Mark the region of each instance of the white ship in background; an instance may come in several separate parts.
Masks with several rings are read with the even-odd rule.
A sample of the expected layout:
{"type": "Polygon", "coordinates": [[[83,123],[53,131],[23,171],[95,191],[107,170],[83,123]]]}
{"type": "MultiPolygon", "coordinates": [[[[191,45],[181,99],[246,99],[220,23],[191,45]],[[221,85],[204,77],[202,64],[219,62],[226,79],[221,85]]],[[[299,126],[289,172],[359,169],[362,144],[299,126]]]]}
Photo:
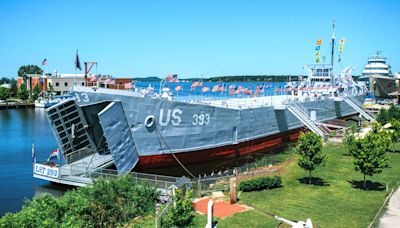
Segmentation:
{"type": "Polygon", "coordinates": [[[365,81],[370,92],[375,94],[375,96],[380,97],[389,97],[392,92],[396,91],[397,87],[396,82],[396,78],[392,74],[390,65],[387,64],[387,59],[383,56],[381,51],[377,51],[376,54],[369,58],[368,57],[368,62],[365,66],[362,72],[362,76],[358,79],[361,81],[365,81]]]}

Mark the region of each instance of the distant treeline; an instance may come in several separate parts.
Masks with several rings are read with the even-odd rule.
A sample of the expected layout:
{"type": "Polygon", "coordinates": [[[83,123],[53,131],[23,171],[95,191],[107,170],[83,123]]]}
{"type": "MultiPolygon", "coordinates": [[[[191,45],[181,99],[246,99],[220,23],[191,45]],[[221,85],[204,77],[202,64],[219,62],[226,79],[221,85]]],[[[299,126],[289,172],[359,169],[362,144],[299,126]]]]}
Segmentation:
{"type": "MultiPolygon", "coordinates": [[[[307,76],[299,75],[247,75],[242,75],[238,76],[219,76],[207,78],[197,78],[179,79],[182,81],[197,81],[201,80],[207,82],[227,82],[238,81],[255,82],[259,81],[274,82],[279,82],[298,81],[303,79],[307,76]]],[[[134,78],[134,80],[139,81],[159,81],[163,80],[155,76],[150,76],[152,77],[138,78],[134,78]]]]}

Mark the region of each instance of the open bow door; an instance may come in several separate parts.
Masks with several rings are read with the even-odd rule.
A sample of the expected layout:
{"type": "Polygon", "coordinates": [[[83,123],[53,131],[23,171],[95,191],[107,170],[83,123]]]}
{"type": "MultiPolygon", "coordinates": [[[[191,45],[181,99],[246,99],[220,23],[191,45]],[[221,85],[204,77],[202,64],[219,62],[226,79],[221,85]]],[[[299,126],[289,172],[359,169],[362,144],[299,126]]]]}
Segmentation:
{"type": "Polygon", "coordinates": [[[130,172],[135,166],[139,160],[139,156],[136,150],[135,144],[130,129],[130,127],[127,121],[121,102],[112,102],[107,106],[98,114],[101,126],[102,126],[104,136],[106,139],[108,146],[117,169],[120,174],[123,173],[130,172]]]}

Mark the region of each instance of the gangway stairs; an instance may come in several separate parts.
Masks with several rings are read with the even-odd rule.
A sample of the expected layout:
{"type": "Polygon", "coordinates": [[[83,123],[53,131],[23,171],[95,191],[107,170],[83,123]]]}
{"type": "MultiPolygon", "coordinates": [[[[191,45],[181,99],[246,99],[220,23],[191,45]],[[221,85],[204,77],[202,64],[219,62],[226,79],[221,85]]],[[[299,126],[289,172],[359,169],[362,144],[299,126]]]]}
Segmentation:
{"type": "Polygon", "coordinates": [[[325,138],[326,134],[325,132],[320,129],[316,123],[316,122],[311,119],[305,110],[298,104],[294,102],[287,106],[287,109],[297,118],[310,130],[320,136],[324,138],[325,138]]]}
{"type": "Polygon", "coordinates": [[[346,97],[345,96],[344,101],[348,104],[365,118],[370,121],[372,122],[375,121],[374,114],[373,114],[369,112],[363,108],[362,104],[360,104],[360,102],[355,99],[351,97],[346,97]]]}

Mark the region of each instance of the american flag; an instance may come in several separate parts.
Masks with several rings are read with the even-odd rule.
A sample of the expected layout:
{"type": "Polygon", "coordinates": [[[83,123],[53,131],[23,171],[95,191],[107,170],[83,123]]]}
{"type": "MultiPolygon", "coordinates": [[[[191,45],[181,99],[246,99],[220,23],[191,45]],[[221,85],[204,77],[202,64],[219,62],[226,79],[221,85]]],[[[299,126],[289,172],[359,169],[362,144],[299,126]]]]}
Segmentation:
{"type": "Polygon", "coordinates": [[[202,88],[202,92],[206,92],[210,91],[210,88],[206,86],[202,88]]]}
{"type": "Polygon", "coordinates": [[[252,91],[251,89],[247,88],[244,89],[243,88],[241,92],[246,95],[251,95],[252,91]]]}
{"type": "Polygon", "coordinates": [[[213,93],[217,92],[218,90],[219,92],[219,85],[214,85],[213,89],[212,90],[213,93]]]}
{"type": "Polygon", "coordinates": [[[192,83],[191,87],[201,87],[202,86],[202,82],[200,81],[196,81],[192,83]]]}
{"type": "Polygon", "coordinates": [[[113,78],[107,78],[104,83],[107,84],[115,84],[115,79],[113,78]]]}
{"type": "Polygon", "coordinates": [[[46,64],[48,63],[46,58],[44,59],[43,60],[41,63],[42,66],[48,65],[46,64]]]}
{"type": "Polygon", "coordinates": [[[226,90],[226,85],[224,84],[222,84],[219,89],[221,93],[222,92],[225,92],[226,90]]]}
{"type": "Polygon", "coordinates": [[[98,75],[94,75],[90,77],[89,81],[92,82],[96,82],[98,79],[98,75]]]}
{"type": "Polygon", "coordinates": [[[135,86],[133,82],[129,83],[124,83],[124,88],[127,89],[131,89],[135,88],[135,86]]]}
{"type": "Polygon", "coordinates": [[[165,79],[166,81],[171,82],[178,82],[178,75],[176,74],[168,74],[165,79]]]}
{"type": "Polygon", "coordinates": [[[175,87],[175,91],[177,91],[177,92],[182,90],[182,86],[179,85],[175,87]]]}

